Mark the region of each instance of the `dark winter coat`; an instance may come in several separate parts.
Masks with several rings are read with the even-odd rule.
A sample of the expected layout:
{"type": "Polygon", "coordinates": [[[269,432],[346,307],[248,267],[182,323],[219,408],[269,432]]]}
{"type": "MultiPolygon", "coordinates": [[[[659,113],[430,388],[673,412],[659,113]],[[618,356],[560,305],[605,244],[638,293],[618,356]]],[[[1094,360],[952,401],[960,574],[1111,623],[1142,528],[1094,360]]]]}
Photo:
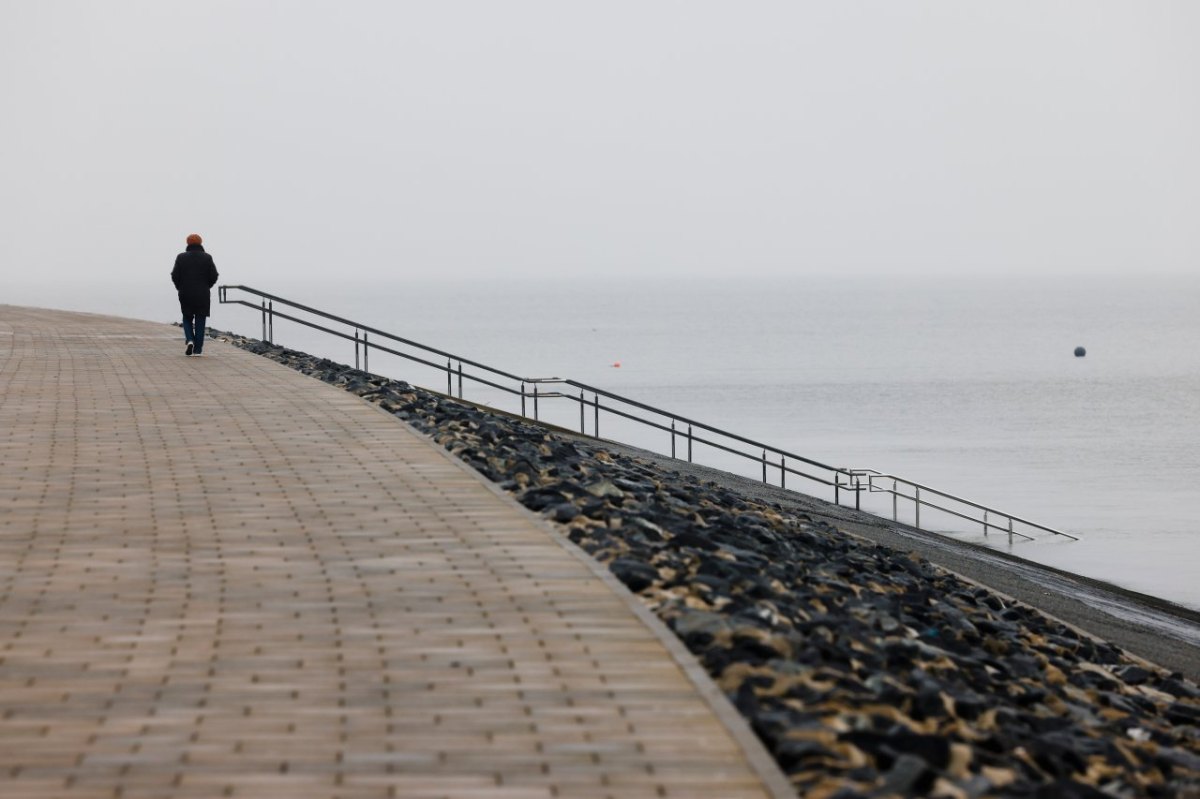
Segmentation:
{"type": "Polygon", "coordinates": [[[206,317],[210,316],[210,289],[217,281],[219,275],[212,257],[205,252],[201,244],[187,245],[186,252],[177,255],[171,276],[178,293],[182,314],[187,315],[193,314],[206,317]]]}

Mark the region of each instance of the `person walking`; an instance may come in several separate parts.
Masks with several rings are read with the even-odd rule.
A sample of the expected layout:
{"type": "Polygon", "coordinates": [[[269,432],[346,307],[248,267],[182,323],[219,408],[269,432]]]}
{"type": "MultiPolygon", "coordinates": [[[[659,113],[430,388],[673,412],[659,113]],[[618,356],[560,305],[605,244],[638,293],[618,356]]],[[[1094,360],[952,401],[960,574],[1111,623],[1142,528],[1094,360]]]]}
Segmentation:
{"type": "Polygon", "coordinates": [[[183,318],[182,324],[186,342],[185,355],[198,356],[202,354],[206,322],[210,309],[210,290],[219,277],[213,258],[203,249],[201,236],[194,233],[187,236],[186,251],[177,255],[171,277],[177,290],[183,318]]]}

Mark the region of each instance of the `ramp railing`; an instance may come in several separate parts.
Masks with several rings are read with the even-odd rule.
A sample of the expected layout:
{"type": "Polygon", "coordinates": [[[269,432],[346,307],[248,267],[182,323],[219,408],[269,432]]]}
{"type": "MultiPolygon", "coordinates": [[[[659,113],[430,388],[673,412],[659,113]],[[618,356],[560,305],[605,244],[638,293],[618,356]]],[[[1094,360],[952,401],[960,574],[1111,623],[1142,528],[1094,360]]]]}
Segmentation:
{"type": "Polygon", "coordinates": [[[578,406],[580,434],[601,439],[602,417],[625,419],[667,435],[670,457],[695,462],[697,452],[717,451],[753,463],[764,484],[776,479],[781,487],[788,488],[789,476],[832,488],[832,501],[841,506],[852,495],[854,508],[862,510],[862,495],[890,494],[893,520],[899,521],[899,500],[912,503],[914,527],[921,528],[921,508],[936,510],[991,531],[1030,540],[1038,530],[1078,541],[1078,537],[898,476],[873,470],[835,467],[597,387],[566,378],[522,376],[244,285],[225,285],[218,288],[219,302],[250,307],[261,314],[262,340],[274,344],[274,324],[277,317],[353,343],[355,368],[369,373],[370,352],[387,353],[445,373],[445,395],[465,399],[465,385],[480,384],[519,399],[520,415],[540,421],[540,404],[549,401],[573,403],[578,406]],[[242,292],[254,299],[249,299],[230,292],[242,292]]]}

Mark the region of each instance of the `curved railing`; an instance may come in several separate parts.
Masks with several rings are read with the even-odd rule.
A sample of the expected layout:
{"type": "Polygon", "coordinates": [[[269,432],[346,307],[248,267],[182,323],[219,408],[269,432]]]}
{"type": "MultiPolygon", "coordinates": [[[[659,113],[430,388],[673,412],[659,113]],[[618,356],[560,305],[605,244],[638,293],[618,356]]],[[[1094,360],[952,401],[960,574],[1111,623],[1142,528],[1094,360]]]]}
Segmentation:
{"type": "Polygon", "coordinates": [[[986,536],[990,529],[1026,539],[1033,537],[1015,526],[1077,540],[1075,536],[897,476],[872,470],[835,467],[579,381],[557,377],[539,378],[525,377],[500,369],[247,286],[227,285],[218,288],[219,302],[250,307],[261,313],[263,340],[274,343],[274,319],[283,319],[354,343],[355,368],[369,372],[369,356],[372,350],[390,354],[446,373],[446,395],[465,399],[464,382],[477,383],[519,398],[521,415],[539,420],[540,403],[549,400],[569,401],[579,405],[579,433],[600,438],[602,413],[627,420],[669,434],[671,458],[683,447],[688,462],[693,462],[696,448],[701,445],[760,465],[764,484],[776,475],[780,486],[786,488],[789,475],[832,488],[834,503],[841,505],[846,492],[854,497],[854,508],[862,510],[862,494],[891,494],[894,520],[899,520],[899,499],[913,502],[914,526],[920,528],[921,508],[934,509],[981,526],[986,536]],[[241,291],[258,299],[254,301],[230,295],[230,291],[241,291]]]}

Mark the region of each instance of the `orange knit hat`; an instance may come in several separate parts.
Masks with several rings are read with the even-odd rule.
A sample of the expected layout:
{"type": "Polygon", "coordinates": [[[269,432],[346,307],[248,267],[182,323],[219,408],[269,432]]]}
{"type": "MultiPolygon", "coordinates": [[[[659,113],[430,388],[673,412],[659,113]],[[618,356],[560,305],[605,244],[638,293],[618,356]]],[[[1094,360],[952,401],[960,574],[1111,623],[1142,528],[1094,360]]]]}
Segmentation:
{"type": "Polygon", "coordinates": [[[202,244],[202,239],[200,235],[194,233],[187,236],[186,243],[189,245],[198,245],[202,244]]]}

